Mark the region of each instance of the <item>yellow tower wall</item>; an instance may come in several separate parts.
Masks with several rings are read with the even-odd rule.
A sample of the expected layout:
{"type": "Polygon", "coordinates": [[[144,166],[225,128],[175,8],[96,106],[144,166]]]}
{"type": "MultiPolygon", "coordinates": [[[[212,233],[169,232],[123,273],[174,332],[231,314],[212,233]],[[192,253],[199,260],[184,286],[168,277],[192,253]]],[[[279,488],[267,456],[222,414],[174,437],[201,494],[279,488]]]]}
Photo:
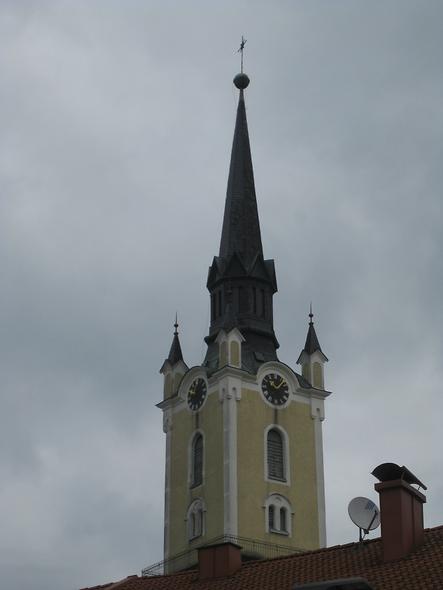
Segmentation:
{"type": "Polygon", "coordinates": [[[319,534],[314,423],[311,416],[309,403],[292,401],[287,408],[276,409],[265,403],[260,393],[250,389],[243,389],[241,399],[237,404],[238,492],[238,535],[249,538],[305,549],[313,549],[319,547],[319,534]],[[289,443],[289,474],[288,483],[265,480],[265,428],[273,423],[280,426],[288,433],[289,443]],[[277,493],[285,497],[290,503],[293,511],[291,536],[266,532],[265,513],[265,501],[271,493],[277,493]]]}
{"type": "Polygon", "coordinates": [[[190,413],[184,402],[179,411],[174,411],[171,432],[171,447],[170,498],[169,519],[171,530],[169,541],[169,552],[171,556],[201,544],[208,540],[223,534],[223,416],[218,399],[217,391],[208,393],[208,399],[198,414],[190,413]],[[203,484],[194,488],[190,488],[188,480],[189,468],[189,450],[192,436],[197,429],[203,433],[204,440],[203,477],[203,484]],[[206,507],[204,535],[190,542],[188,540],[186,516],[190,504],[197,498],[201,498],[204,502],[206,507]]]}

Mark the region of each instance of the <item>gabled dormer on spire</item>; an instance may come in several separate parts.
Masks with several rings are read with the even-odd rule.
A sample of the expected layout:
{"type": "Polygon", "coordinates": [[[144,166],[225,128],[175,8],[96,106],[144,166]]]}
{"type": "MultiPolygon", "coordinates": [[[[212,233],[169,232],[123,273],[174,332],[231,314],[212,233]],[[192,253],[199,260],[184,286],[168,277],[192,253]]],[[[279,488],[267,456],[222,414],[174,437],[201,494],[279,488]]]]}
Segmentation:
{"type": "Polygon", "coordinates": [[[328,359],[321,349],[314,326],[312,308],[312,304],[310,305],[309,320],[309,325],[305,345],[296,363],[302,366],[302,374],[304,378],[316,388],[320,389],[324,389],[324,363],[329,361],[328,359]]]}
{"type": "Polygon", "coordinates": [[[209,334],[206,339],[208,349],[204,364],[210,370],[218,370],[220,356],[216,340],[221,329],[227,333],[234,328],[238,329],[243,336],[241,360],[242,368],[254,374],[263,362],[277,360],[276,350],[279,346],[273,330],[273,311],[272,298],[277,289],[274,265],[273,260],[264,260],[261,238],[245,104],[244,91],[249,84],[249,77],[242,72],[234,78],[234,84],[240,90],[231,156],[224,215],[220,245],[219,256],[215,257],[209,271],[207,285],[211,299],[211,321],[209,334]]]}
{"type": "Polygon", "coordinates": [[[160,371],[164,376],[164,399],[170,397],[176,393],[181,380],[188,368],[185,362],[184,363],[178,332],[178,324],[177,313],[176,315],[174,329],[173,338],[168,357],[164,361],[160,371]]]}

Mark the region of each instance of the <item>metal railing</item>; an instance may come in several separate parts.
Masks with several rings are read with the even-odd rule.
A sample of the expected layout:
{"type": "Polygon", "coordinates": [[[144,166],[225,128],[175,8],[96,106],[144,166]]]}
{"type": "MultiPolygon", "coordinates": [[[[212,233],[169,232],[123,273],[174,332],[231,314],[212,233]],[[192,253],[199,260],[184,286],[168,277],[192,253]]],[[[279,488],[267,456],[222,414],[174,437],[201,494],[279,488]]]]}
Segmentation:
{"type": "Polygon", "coordinates": [[[192,569],[196,567],[198,562],[198,550],[200,547],[222,543],[231,542],[240,545],[242,549],[242,561],[257,559],[267,559],[302,552],[303,550],[292,547],[248,538],[229,535],[224,535],[203,542],[190,549],[174,555],[167,559],[153,564],[143,569],[141,573],[143,577],[162,575],[188,569],[192,569]]]}

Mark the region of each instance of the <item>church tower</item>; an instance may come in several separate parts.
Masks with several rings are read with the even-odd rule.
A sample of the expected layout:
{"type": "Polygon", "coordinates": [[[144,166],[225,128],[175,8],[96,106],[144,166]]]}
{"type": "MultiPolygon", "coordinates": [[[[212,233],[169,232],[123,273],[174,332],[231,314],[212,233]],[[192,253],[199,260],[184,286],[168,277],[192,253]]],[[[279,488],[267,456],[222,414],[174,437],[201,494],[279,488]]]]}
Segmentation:
{"type": "Polygon", "coordinates": [[[213,259],[206,284],[210,294],[210,322],[206,355],[201,365],[188,368],[183,359],[176,322],[171,350],[161,369],[164,376],[164,400],[157,405],[162,409],[166,446],[165,500],[165,547],[166,572],[188,567],[193,549],[206,544],[230,540],[242,546],[244,556],[271,555],[270,549],[315,549],[326,544],[322,436],[325,398],[330,394],[324,388],[324,364],[327,360],[320,347],[314,328],[311,309],[306,343],[297,361],[302,367],[302,376],[277,359],[279,345],[273,328],[273,296],[277,290],[274,261],[265,259],[263,253],[245,106],[244,92],[250,79],[242,72],[233,79],[239,95],[219,253],[213,259]]]}

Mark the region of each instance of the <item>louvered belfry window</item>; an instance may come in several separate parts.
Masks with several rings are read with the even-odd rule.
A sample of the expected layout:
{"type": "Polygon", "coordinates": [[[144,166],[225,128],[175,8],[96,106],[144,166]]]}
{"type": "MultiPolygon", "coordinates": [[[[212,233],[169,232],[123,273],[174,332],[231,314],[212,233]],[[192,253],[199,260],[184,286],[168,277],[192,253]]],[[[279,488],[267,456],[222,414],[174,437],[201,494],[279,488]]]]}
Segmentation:
{"type": "Polygon", "coordinates": [[[275,428],[268,431],[267,440],[267,453],[268,475],[269,478],[285,481],[284,464],[284,452],[282,435],[275,428]]]}
{"type": "Polygon", "coordinates": [[[203,439],[202,435],[198,433],[195,437],[193,442],[192,473],[192,486],[194,487],[202,484],[203,460],[203,439]]]}

